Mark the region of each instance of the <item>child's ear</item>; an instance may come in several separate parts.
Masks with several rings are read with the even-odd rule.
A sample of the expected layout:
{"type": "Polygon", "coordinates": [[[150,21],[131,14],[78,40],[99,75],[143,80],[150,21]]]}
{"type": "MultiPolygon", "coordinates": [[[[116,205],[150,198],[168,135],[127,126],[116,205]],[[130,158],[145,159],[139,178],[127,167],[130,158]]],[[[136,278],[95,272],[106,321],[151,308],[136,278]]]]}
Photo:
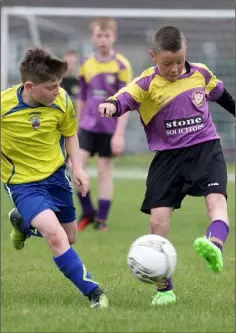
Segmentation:
{"type": "Polygon", "coordinates": [[[150,51],[148,52],[151,57],[152,61],[155,62],[155,56],[152,50],[148,50],[150,51]]]}
{"type": "Polygon", "coordinates": [[[31,91],[33,86],[33,83],[30,81],[26,81],[24,85],[24,89],[27,91],[31,91]]]}

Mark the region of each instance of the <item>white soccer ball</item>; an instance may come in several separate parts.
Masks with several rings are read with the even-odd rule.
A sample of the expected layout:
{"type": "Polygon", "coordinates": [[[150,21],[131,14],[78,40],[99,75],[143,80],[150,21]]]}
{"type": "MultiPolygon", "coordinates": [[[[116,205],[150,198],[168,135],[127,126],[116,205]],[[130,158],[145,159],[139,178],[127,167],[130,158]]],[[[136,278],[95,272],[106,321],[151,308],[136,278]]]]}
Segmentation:
{"type": "Polygon", "coordinates": [[[161,282],[170,277],[173,273],[175,269],[177,258],[177,254],[175,249],[173,245],[166,239],[157,235],[149,234],[140,237],[134,241],[130,248],[127,259],[129,267],[131,271],[137,278],[143,282],[148,283],[154,283],[161,282]]]}

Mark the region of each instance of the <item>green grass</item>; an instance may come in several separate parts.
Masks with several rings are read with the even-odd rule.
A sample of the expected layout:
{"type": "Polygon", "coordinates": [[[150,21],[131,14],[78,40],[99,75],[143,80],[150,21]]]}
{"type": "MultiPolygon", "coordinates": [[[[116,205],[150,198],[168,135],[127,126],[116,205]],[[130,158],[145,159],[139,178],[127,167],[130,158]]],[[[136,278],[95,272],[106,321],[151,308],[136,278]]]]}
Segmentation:
{"type": "MultiPolygon", "coordinates": [[[[135,167],[136,168],[143,168],[147,169],[149,166],[154,154],[149,152],[149,153],[138,154],[130,155],[123,155],[118,157],[120,158],[115,158],[114,161],[114,165],[119,168],[120,167],[131,168],[135,167]]],[[[90,167],[96,166],[97,160],[96,156],[95,158],[93,158],[89,159],[88,164],[90,167]]]]}
{"type": "MultiPolygon", "coordinates": [[[[148,152],[148,153],[129,155],[123,155],[118,158],[114,158],[114,163],[115,167],[120,168],[124,167],[127,168],[143,168],[146,170],[149,166],[152,159],[154,155],[154,153],[148,152]]],[[[97,162],[97,158],[95,157],[88,160],[88,166],[92,167],[96,166],[97,162]]],[[[229,162],[227,166],[229,174],[230,173],[235,173],[235,165],[230,163],[229,162]]]]}
{"type": "MultiPolygon", "coordinates": [[[[88,301],[77,292],[76,288],[57,271],[51,258],[50,252],[45,245],[42,239],[30,239],[23,250],[18,252],[13,249],[9,238],[10,228],[7,216],[11,203],[2,192],[2,328],[2,332],[234,332],[235,292],[234,288],[235,272],[235,264],[234,185],[229,183],[229,212],[231,223],[231,231],[225,246],[224,257],[224,271],[219,274],[207,272],[205,263],[196,257],[193,247],[193,242],[195,238],[204,234],[208,224],[205,212],[204,199],[186,198],[181,210],[174,213],[171,226],[170,239],[175,246],[178,253],[178,264],[174,276],[175,290],[177,297],[177,304],[164,308],[150,308],[151,297],[154,291],[153,286],[142,284],[131,275],[126,265],[126,257],[130,244],[139,236],[148,233],[148,217],[139,211],[145,185],[144,181],[120,181],[115,182],[115,199],[113,204],[109,222],[110,228],[108,233],[96,233],[91,228],[82,233],[78,234],[78,240],[75,246],[95,280],[100,281],[110,299],[110,308],[102,311],[90,309],[88,301]]],[[[92,185],[96,196],[95,179],[92,185]]]]}

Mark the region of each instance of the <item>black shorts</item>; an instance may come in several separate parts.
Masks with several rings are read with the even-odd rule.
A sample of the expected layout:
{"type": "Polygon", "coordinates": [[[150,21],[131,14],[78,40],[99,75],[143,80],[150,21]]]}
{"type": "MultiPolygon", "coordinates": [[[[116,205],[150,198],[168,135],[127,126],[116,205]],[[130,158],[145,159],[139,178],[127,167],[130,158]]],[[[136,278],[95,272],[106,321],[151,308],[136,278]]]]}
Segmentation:
{"type": "Polygon", "coordinates": [[[152,161],[150,166],[146,183],[146,194],[141,209],[142,212],[149,214],[152,208],[163,207],[172,207],[175,209],[181,208],[181,203],[186,195],[197,196],[206,196],[212,193],[222,193],[227,199],[227,194],[226,190],[227,184],[227,172],[226,165],[222,151],[220,140],[213,140],[185,148],[166,151],[157,152],[152,161]]]}
{"type": "Polygon", "coordinates": [[[80,148],[89,152],[91,157],[92,156],[98,154],[99,157],[107,157],[112,158],[111,143],[112,134],[104,133],[96,133],[92,132],[82,129],[80,129],[78,135],[79,142],[80,148]]]}

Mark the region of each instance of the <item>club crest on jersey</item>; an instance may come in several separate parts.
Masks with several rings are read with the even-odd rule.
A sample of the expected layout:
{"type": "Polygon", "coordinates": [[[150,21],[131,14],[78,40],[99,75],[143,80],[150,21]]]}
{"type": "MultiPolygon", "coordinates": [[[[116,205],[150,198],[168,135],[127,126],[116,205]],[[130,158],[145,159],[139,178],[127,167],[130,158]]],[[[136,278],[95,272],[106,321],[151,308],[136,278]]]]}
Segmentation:
{"type": "Polygon", "coordinates": [[[109,74],[110,75],[106,75],[106,80],[108,84],[114,84],[116,80],[116,79],[115,75],[109,74]]]}
{"type": "Polygon", "coordinates": [[[195,106],[200,107],[204,105],[206,99],[205,96],[204,92],[203,92],[199,90],[195,91],[194,91],[192,95],[192,101],[195,106]]]}
{"type": "Polygon", "coordinates": [[[40,127],[41,113],[39,112],[37,113],[35,113],[29,114],[30,118],[29,116],[29,121],[31,121],[32,126],[34,130],[36,130],[40,127]]]}

